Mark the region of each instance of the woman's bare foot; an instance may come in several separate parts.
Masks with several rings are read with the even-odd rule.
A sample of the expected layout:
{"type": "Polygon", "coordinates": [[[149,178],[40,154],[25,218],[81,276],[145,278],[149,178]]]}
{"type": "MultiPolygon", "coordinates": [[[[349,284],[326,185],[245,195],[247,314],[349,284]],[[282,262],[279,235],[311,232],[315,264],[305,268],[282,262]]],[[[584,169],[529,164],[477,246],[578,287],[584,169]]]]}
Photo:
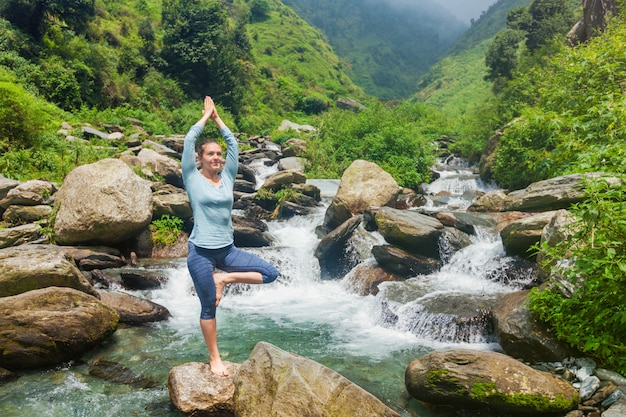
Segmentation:
{"type": "Polygon", "coordinates": [[[218,306],[222,298],[223,294],[223,290],[226,283],[225,282],[225,278],[224,274],[218,273],[214,273],[213,276],[215,284],[216,290],[216,307],[218,306]]]}
{"type": "Polygon", "coordinates": [[[213,361],[212,359],[210,362],[210,367],[211,371],[214,375],[221,376],[228,376],[229,372],[227,368],[221,360],[221,359],[213,361]]]}

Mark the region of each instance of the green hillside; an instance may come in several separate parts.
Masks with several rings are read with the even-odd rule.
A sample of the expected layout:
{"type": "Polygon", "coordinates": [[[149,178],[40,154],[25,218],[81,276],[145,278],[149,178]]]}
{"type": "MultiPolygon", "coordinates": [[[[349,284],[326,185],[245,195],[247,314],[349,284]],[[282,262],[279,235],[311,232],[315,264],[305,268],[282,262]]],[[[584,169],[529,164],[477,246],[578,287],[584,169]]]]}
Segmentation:
{"type": "Polygon", "coordinates": [[[451,128],[455,137],[464,139],[457,144],[457,150],[463,153],[475,162],[479,158],[486,140],[494,131],[502,126],[502,120],[496,116],[493,102],[495,98],[492,92],[492,82],[485,80],[487,69],[485,65],[485,55],[495,35],[506,26],[506,16],[510,10],[529,4],[531,0],[499,0],[490,7],[451,47],[447,55],[434,65],[422,78],[417,86],[417,90],[411,99],[434,106],[439,109],[453,121],[451,128]]]}
{"type": "Polygon", "coordinates": [[[464,33],[457,40],[450,48],[446,56],[434,65],[430,69],[420,80],[414,98],[442,109],[447,114],[462,118],[475,106],[485,101],[490,95],[491,82],[483,80],[487,72],[484,61],[486,52],[494,36],[501,30],[506,27],[506,15],[511,9],[529,4],[530,0],[500,0],[494,4],[464,33]]]}
{"type": "Polygon", "coordinates": [[[321,29],[337,54],[350,63],[346,69],[351,78],[369,94],[382,99],[401,99],[409,97],[413,94],[418,80],[430,67],[440,59],[448,48],[467,27],[436,2],[422,2],[418,5],[407,2],[394,6],[390,2],[379,0],[365,2],[361,0],[284,0],[285,4],[293,7],[297,13],[313,25],[321,29]]]}
{"type": "Polygon", "coordinates": [[[46,2],[7,0],[0,10],[0,17],[4,17],[0,30],[0,64],[28,91],[75,115],[79,109],[89,112],[125,107],[145,112],[140,118],[149,124],[155,113],[161,125],[151,127],[163,131],[180,129],[188,122],[185,105],[206,94],[211,94],[230,111],[241,129],[260,131],[270,129],[291,112],[302,113],[300,117],[332,106],[339,97],[366,98],[365,94],[346,75],[340,61],[319,33],[278,0],[233,1],[87,0],[77,3],[59,1],[45,9],[46,2]],[[80,24],[69,18],[72,12],[81,15],[80,24]],[[30,15],[34,21],[41,15],[38,25],[25,20],[30,15]]]}

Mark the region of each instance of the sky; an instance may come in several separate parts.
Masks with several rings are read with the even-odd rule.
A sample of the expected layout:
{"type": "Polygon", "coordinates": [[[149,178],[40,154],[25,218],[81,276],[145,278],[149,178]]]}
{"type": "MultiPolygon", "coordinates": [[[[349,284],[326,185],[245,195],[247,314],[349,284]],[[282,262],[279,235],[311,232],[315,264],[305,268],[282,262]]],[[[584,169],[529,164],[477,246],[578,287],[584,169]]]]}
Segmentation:
{"type": "Polygon", "coordinates": [[[472,18],[477,20],[483,12],[487,10],[491,4],[495,3],[498,0],[435,0],[447,8],[460,20],[468,24],[472,18]]]}

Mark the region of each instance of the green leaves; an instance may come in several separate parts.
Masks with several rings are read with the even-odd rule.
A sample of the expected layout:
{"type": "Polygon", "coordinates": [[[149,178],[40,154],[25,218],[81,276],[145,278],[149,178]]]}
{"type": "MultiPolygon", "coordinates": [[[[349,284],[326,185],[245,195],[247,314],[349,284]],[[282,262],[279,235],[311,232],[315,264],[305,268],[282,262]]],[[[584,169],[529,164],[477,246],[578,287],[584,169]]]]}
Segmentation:
{"type": "Polygon", "coordinates": [[[151,236],[153,243],[158,246],[170,246],[176,243],[183,232],[184,221],[177,217],[165,214],[159,219],[153,221],[150,226],[151,236]]]}
{"type": "Polygon", "coordinates": [[[575,206],[572,211],[578,219],[572,241],[556,247],[543,246],[547,265],[566,259],[575,260],[573,266],[564,271],[564,278],[575,284],[577,289],[571,298],[565,298],[553,284],[545,289],[532,291],[529,307],[554,328],[558,337],[598,359],[603,365],[626,373],[626,326],[626,294],[623,289],[626,285],[626,192],[626,176],[622,176],[620,182],[599,179],[587,184],[586,193],[589,199],[575,206]]]}
{"type": "Polygon", "coordinates": [[[355,159],[362,159],[376,163],[392,175],[401,186],[415,188],[421,183],[430,180],[430,168],[434,162],[434,151],[432,143],[441,132],[445,131],[445,120],[438,112],[418,103],[406,103],[390,108],[376,102],[368,103],[367,109],[357,113],[346,111],[330,111],[321,118],[319,139],[310,141],[308,155],[312,163],[310,170],[312,176],[320,178],[338,178],[355,159]]]}

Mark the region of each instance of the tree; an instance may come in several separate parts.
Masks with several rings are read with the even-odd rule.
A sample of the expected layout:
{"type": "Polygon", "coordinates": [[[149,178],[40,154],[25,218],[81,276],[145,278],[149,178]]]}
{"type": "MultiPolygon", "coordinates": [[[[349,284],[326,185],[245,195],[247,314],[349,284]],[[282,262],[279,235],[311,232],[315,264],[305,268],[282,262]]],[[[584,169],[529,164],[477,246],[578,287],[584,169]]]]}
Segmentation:
{"type": "Polygon", "coordinates": [[[252,21],[261,21],[267,17],[272,7],[268,0],[252,0],[250,7],[250,15],[252,21]]]}
{"type": "Polygon", "coordinates": [[[526,46],[531,52],[548,43],[556,34],[566,34],[576,21],[574,14],[573,3],[571,0],[533,0],[528,7],[528,11],[531,17],[530,21],[521,23],[520,28],[526,32],[526,46]]]}
{"type": "Polygon", "coordinates": [[[512,75],[512,71],[518,66],[518,53],[519,43],[524,39],[524,32],[508,28],[501,31],[497,34],[489,47],[485,57],[485,63],[488,68],[488,73],[484,78],[488,80],[494,81],[501,77],[510,79],[512,75]]]}
{"type": "Polygon", "coordinates": [[[31,35],[37,40],[41,40],[51,22],[55,20],[59,20],[63,22],[72,30],[78,33],[83,33],[85,30],[89,21],[95,16],[95,0],[5,0],[0,8],[0,16],[5,18],[21,30],[31,35]]]}
{"type": "Polygon", "coordinates": [[[241,39],[242,33],[233,29],[228,17],[228,13],[220,1],[184,0],[166,0],[163,5],[162,16],[164,31],[162,57],[166,64],[165,72],[171,74],[191,97],[200,98],[207,94],[212,95],[218,102],[236,113],[241,107],[246,85],[244,66],[241,60],[245,58],[242,49],[246,45],[241,39]]]}

